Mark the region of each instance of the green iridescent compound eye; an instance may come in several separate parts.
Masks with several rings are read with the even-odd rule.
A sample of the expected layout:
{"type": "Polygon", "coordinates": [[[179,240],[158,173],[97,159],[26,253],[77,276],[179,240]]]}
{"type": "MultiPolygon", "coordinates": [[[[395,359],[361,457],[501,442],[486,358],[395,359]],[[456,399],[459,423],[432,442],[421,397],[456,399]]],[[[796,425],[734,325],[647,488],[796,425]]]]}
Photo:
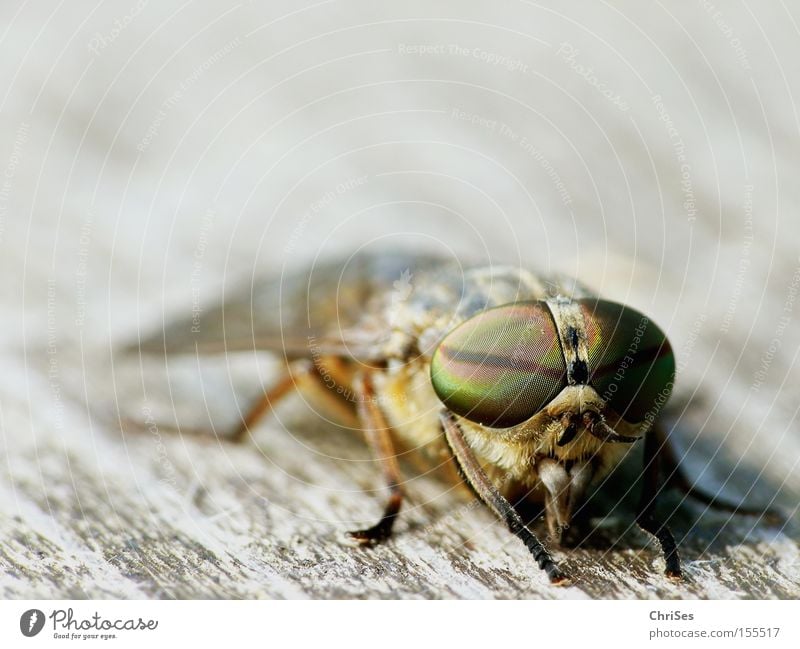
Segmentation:
{"type": "Polygon", "coordinates": [[[675,361],[673,352],[664,332],[644,315],[637,311],[623,305],[603,300],[581,299],[580,303],[584,313],[589,350],[590,383],[605,401],[612,408],[628,422],[637,423],[647,419],[652,420],[668,399],[672,389],[675,373],[675,361]]]}
{"type": "Polygon", "coordinates": [[[551,401],[566,385],[566,368],[555,324],[545,302],[521,302],[488,310],[466,321],[449,333],[438,346],[431,361],[431,381],[436,394],[451,411],[479,424],[497,428],[514,426],[530,418],[551,401]]]}

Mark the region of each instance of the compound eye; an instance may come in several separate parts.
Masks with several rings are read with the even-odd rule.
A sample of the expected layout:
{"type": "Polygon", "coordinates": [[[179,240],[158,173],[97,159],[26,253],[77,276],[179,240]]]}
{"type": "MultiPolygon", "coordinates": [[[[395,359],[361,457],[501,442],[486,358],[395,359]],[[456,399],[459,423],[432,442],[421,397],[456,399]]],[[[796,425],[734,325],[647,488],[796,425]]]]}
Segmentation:
{"type": "Polygon", "coordinates": [[[545,302],[520,302],[487,310],[464,322],[444,337],[435,350],[431,363],[431,378],[433,387],[440,400],[453,412],[474,422],[493,428],[505,428],[519,424],[535,415],[566,386],[566,367],[554,321],[545,302]]]}
{"type": "Polygon", "coordinates": [[[588,356],[591,384],[609,406],[625,420],[631,423],[638,423],[647,420],[652,421],[670,396],[675,375],[675,361],[673,352],[664,332],[654,323],[641,313],[624,305],[603,300],[580,299],[586,324],[589,351],[588,356]]]}

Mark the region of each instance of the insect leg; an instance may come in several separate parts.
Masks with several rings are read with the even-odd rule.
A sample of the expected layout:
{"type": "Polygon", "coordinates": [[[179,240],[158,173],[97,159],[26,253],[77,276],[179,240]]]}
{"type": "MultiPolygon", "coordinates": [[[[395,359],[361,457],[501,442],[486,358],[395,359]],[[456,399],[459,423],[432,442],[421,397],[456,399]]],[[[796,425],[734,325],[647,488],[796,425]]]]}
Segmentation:
{"type": "Polygon", "coordinates": [[[364,429],[366,438],[375,456],[380,462],[390,494],[381,519],[373,526],[366,529],[349,532],[349,535],[364,545],[371,545],[387,539],[391,534],[392,528],[401,508],[403,497],[400,470],[389,429],[384,416],[375,399],[371,375],[365,372],[356,383],[358,390],[357,412],[364,429]]]}
{"type": "Polygon", "coordinates": [[[680,561],[674,537],[665,523],[656,518],[655,509],[657,499],[663,487],[660,477],[661,446],[657,437],[652,433],[645,436],[643,467],[643,486],[636,521],[642,529],[656,537],[660,544],[665,558],[666,566],[665,574],[669,578],[675,580],[682,579],[680,561]]]}
{"type": "Polygon", "coordinates": [[[260,397],[243,418],[238,426],[230,437],[231,442],[238,443],[245,441],[249,433],[250,429],[254,425],[271,411],[280,399],[296,388],[296,382],[302,374],[311,371],[310,362],[306,361],[297,361],[287,365],[287,370],[283,377],[260,397]]]}
{"type": "Polygon", "coordinates": [[[473,489],[479,498],[501,519],[505,522],[509,530],[523,542],[533,556],[540,568],[546,572],[551,582],[557,585],[568,585],[569,581],[560,571],[545,548],[532,532],[528,529],[515,509],[491,482],[475,457],[453,415],[445,410],[440,416],[446,439],[465,480],[473,489]]]}
{"type": "MultiPolygon", "coordinates": [[[[239,444],[246,441],[250,428],[270,412],[279,400],[286,396],[289,392],[297,387],[297,383],[304,374],[313,371],[310,361],[302,360],[289,363],[284,374],[277,383],[264,393],[245,415],[232,433],[218,437],[228,442],[239,444]]],[[[199,428],[190,428],[179,426],[169,426],[159,423],[159,429],[182,434],[201,437],[216,436],[215,429],[199,428]]],[[[130,424],[139,428],[149,423],[127,417],[120,417],[119,420],[123,425],[130,424]]]]}
{"type": "Polygon", "coordinates": [[[776,510],[769,508],[750,507],[730,502],[708,493],[694,485],[681,467],[674,448],[664,428],[660,426],[656,426],[653,431],[658,439],[661,446],[665,472],[668,484],[680,490],[683,494],[691,497],[716,510],[737,514],[763,517],[769,522],[775,524],[781,524],[785,522],[784,516],[776,510]]]}
{"type": "Polygon", "coordinates": [[[278,401],[294,390],[313,390],[316,397],[325,402],[325,408],[336,414],[341,421],[350,424],[356,424],[352,406],[343,395],[334,391],[328,383],[331,375],[327,370],[323,371],[317,364],[308,359],[301,359],[290,362],[283,377],[273,386],[263,394],[247,413],[230,437],[233,442],[238,443],[242,442],[246,439],[251,428],[264,417],[270,413],[278,401]]]}

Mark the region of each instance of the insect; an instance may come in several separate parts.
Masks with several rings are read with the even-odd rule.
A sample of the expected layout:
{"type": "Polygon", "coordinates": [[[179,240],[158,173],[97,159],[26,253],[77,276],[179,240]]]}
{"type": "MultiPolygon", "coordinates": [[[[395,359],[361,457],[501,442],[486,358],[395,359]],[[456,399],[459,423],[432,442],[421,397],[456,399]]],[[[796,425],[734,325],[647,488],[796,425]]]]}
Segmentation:
{"type": "Polygon", "coordinates": [[[382,517],[371,527],[349,533],[363,545],[388,539],[403,502],[402,478],[396,450],[397,445],[452,462],[471,489],[525,545],[554,585],[570,581],[512,504],[512,494],[524,492],[542,503],[551,541],[558,544],[590,487],[607,475],[636,443],[643,445],[643,488],[635,522],[659,541],[669,579],[681,579],[681,567],[674,537],[655,511],[662,465],[668,466],[684,490],[708,503],[714,499],[694,489],[678,470],[658,426],[658,416],[672,390],[675,373],[674,353],[664,332],[646,316],[631,307],[598,298],[578,283],[559,276],[545,277],[512,266],[461,266],[455,262],[406,254],[360,255],[345,262],[318,266],[304,273],[256,283],[226,299],[222,305],[169,325],[132,347],[142,353],[193,354],[269,351],[282,357],[286,372],[248,411],[231,439],[240,440],[293,388],[315,393],[345,417],[355,414],[383,471],[389,493],[382,517]]]}

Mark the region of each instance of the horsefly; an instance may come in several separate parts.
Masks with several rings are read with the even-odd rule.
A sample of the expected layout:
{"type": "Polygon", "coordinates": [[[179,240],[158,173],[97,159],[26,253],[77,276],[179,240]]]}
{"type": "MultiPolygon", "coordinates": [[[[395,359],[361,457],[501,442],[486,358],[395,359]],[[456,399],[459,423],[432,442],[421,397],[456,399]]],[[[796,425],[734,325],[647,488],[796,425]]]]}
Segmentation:
{"type": "Polygon", "coordinates": [[[601,481],[639,440],[643,447],[642,492],[635,522],[660,542],[668,579],[681,579],[681,566],[674,538],[655,510],[664,467],[683,490],[708,503],[714,499],[694,489],[670,459],[657,417],[671,394],[675,372],[674,354],[665,333],[647,317],[631,307],[598,298],[577,283],[559,276],[545,277],[509,265],[465,267],[436,258],[391,254],[354,257],[346,262],[317,266],[308,272],[254,284],[217,307],[175,323],[132,346],[141,353],[192,354],[270,351],[285,360],[285,373],[251,408],[230,438],[241,441],[284,395],[296,388],[316,394],[345,417],[356,417],[382,468],[390,494],[379,522],[349,535],[364,545],[388,539],[404,498],[396,447],[409,448],[452,463],[472,490],[525,545],[554,585],[570,582],[511,502],[522,492],[543,506],[550,542],[558,545],[590,487],[601,481]]]}

